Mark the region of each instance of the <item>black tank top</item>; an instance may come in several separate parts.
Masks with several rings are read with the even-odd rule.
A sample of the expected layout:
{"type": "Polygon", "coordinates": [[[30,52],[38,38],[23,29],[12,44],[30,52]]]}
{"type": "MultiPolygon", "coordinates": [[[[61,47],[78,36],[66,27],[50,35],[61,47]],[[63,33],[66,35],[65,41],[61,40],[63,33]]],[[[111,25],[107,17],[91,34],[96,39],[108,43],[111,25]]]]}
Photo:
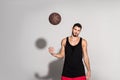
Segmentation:
{"type": "Polygon", "coordinates": [[[82,52],[82,38],[80,38],[79,43],[77,45],[73,46],[70,44],[68,37],[67,37],[65,49],[65,59],[63,69],[62,76],[70,77],[74,77],[85,76],[85,71],[82,59],[83,54],[82,56],[82,54],[83,50],[82,52]]]}

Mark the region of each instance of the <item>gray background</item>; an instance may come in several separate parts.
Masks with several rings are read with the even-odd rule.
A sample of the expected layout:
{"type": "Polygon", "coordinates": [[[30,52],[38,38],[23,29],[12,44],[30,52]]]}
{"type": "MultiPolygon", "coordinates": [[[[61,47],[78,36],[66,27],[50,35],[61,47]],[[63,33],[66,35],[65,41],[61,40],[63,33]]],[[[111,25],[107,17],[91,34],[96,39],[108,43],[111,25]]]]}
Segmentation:
{"type": "Polygon", "coordinates": [[[119,32],[120,26],[120,1],[110,0],[74,0],[0,0],[0,80],[59,80],[61,72],[63,60],[60,60],[53,57],[48,53],[48,47],[51,46],[55,47],[55,52],[59,51],[60,47],[60,43],[63,38],[67,36],[71,35],[71,29],[74,23],[79,22],[82,24],[83,28],[81,33],[80,36],[86,39],[88,43],[88,51],[90,59],[92,73],[91,76],[91,80],[119,80],[120,78],[119,74],[120,70],[120,62],[119,64],[120,58],[120,36],[119,38],[120,30],[119,32]],[[48,19],[49,15],[53,12],[57,12],[61,15],[62,19],[61,23],[58,25],[53,25],[49,23],[48,19]]]}

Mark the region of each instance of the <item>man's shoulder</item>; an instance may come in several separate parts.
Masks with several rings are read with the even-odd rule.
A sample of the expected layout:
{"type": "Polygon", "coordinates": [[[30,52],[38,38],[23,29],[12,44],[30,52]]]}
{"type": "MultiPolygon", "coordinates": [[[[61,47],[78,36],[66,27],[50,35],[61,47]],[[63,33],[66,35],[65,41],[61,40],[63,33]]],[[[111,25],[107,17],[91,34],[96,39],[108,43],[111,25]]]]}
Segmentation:
{"type": "Polygon", "coordinates": [[[86,42],[87,40],[85,38],[81,37],[79,37],[83,39],[81,40],[86,42]]]}
{"type": "Polygon", "coordinates": [[[63,43],[63,41],[66,42],[67,38],[68,37],[64,37],[62,40],[63,43]]]}
{"type": "Polygon", "coordinates": [[[83,45],[87,45],[87,40],[84,38],[82,38],[82,43],[83,45]]]}
{"type": "Polygon", "coordinates": [[[67,38],[71,37],[69,36],[64,37],[62,40],[67,40],[67,38]]]}
{"type": "Polygon", "coordinates": [[[64,44],[66,44],[66,43],[68,36],[66,37],[64,37],[61,42],[64,44]]]}

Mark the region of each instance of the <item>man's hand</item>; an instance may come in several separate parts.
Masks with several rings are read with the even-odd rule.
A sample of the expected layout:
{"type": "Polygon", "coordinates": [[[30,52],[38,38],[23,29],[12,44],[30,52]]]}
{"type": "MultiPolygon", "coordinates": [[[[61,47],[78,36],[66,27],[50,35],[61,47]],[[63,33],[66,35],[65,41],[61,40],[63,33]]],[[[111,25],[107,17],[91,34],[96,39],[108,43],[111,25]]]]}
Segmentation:
{"type": "Polygon", "coordinates": [[[90,80],[91,75],[91,71],[88,71],[86,75],[86,79],[89,80],[90,80]]]}
{"type": "Polygon", "coordinates": [[[54,52],[54,48],[53,47],[49,47],[48,49],[50,54],[53,56],[57,56],[56,55],[54,52]]]}

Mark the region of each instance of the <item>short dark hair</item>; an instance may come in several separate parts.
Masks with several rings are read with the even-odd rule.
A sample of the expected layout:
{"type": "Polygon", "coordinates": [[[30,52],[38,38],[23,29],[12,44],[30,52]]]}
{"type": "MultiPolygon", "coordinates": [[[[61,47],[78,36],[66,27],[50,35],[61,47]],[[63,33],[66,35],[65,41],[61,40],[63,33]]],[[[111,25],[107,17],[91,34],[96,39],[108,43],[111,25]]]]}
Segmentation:
{"type": "Polygon", "coordinates": [[[73,26],[73,28],[76,26],[82,29],[82,25],[79,23],[75,23],[73,26]]]}

